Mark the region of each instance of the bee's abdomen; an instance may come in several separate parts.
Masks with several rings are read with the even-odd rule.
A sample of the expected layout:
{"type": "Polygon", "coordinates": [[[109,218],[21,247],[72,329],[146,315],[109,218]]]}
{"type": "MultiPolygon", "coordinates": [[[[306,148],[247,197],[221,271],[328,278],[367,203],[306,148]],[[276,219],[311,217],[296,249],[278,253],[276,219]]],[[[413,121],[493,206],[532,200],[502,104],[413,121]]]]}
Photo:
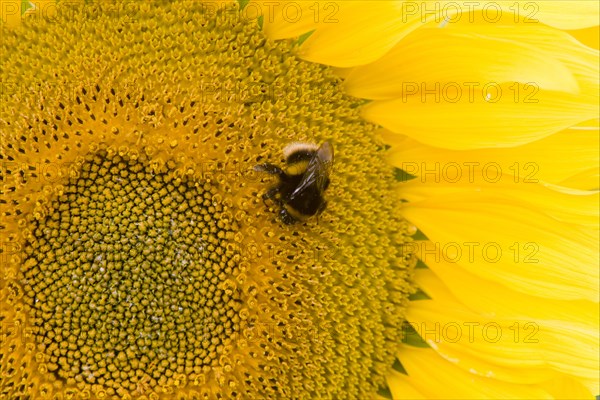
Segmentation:
{"type": "Polygon", "coordinates": [[[310,216],[315,215],[321,206],[324,201],[323,197],[316,187],[307,188],[307,189],[301,193],[296,195],[293,199],[289,199],[287,203],[288,205],[300,213],[306,216],[310,216]]]}

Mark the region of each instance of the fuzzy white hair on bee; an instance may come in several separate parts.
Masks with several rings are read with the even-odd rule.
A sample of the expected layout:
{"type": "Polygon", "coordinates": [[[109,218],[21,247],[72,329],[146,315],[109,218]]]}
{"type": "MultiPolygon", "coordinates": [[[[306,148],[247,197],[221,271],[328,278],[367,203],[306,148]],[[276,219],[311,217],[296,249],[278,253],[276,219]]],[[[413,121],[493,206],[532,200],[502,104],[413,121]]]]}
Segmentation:
{"type": "Polygon", "coordinates": [[[298,142],[294,142],[287,145],[283,150],[283,154],[285,159],[288,164],[292,164],[297,162],[311,159],[316,156],[321,163],[333,163],[333,147],[329,142],[325,142],[320,146],[314,143],[298,142]]]}
{"type": "Polygon", "coordinates": [[[283,155],[286,161],[296,154],[314,154],[319,148],[318,144],[303,142],[293,142],[286,145],[283,149],[283,155]]]}

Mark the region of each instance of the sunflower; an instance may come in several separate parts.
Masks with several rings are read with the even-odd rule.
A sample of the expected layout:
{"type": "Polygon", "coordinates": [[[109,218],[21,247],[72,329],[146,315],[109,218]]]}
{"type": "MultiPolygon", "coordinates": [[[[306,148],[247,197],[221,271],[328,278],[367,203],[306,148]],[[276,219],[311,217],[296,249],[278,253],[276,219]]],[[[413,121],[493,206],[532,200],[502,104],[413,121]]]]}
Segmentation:
{"type": "Polygon", "coordinates": [[[2,29],[2,106],[0,110],[2,177],[2,244],[0,393],[7,398],[506,398],[591,398],[598,393],[598,5],[594,2],[489,3],[423,2],[182,2],[44,2],[13,8],[3,5],[3,19],[10,27],[24,15],[22,27],[2,29]],[[291,141],[332,142],[336,151],[326,211],[318,218],[287,226],[277,218],[277,207],[260,198],[273,182],[252,169],[261,162],[282,163],[281,149],[291,141]]]}

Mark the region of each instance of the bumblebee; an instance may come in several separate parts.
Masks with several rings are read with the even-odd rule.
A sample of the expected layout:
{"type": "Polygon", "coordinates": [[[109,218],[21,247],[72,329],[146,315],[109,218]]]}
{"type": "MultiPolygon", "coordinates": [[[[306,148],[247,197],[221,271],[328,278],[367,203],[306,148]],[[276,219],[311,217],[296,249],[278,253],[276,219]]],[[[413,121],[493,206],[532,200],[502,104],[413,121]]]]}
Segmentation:
{"type": "Polygon", "coordinates": [[[269,189],[262,197],[264,201],[269,200],[273,201],[280,206],[279,217],[284,224],[292,224],[296,222],[305,220],[314,215],[319,216],[326,207],[327,203],[323,196],[330,183],[329,177],[332,167],[334,154],[333,147],[328,141],[319,146],[314,144],[294,142],[288,145],[282,150],[286,163],[285,170],[275,165],[269,163],[259,164],[254,167],[255,171],[267,173],[278,177],[278,184],[269,189]]]}

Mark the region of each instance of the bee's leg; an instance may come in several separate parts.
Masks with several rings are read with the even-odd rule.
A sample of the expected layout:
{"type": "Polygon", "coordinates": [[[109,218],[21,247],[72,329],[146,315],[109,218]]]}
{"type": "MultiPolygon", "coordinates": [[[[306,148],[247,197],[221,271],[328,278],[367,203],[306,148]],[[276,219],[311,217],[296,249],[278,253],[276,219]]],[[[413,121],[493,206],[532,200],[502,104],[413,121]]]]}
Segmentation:
{"type": "Polygon", "coordinates": [[[275,186],[262,195],[263,202],[268,208],[268,206],[266,202],[268,200],[272,200],[279,204],[282,202],[275,196],[279,193],[280,190],[280,186],[275,186]]]}
{"type": "Polygon", "coordinates": [[[322,202],[317,210],[316,215],[317,220],[317,224],[319,224],[319,218],[322,213],[325,209],[327,205],[327,201],[326,200],[322,200],[324,201],[322,202]]]}
{"type": "Polygon", "coordinates": [[[289,225],[293,224],[298,221],[284,208],[283,207],[279,213],[279,215],[281,220],[284,224],[289,225]]]}
{"type": "Polygon", "coordinates": [[[262,163],[264,164],[259,164],[253,167],[254,171],[260,172],[264,172],[281,177],[285,176],[285,172],[280,168],[272,164],[268,163],[262,163]]]}

